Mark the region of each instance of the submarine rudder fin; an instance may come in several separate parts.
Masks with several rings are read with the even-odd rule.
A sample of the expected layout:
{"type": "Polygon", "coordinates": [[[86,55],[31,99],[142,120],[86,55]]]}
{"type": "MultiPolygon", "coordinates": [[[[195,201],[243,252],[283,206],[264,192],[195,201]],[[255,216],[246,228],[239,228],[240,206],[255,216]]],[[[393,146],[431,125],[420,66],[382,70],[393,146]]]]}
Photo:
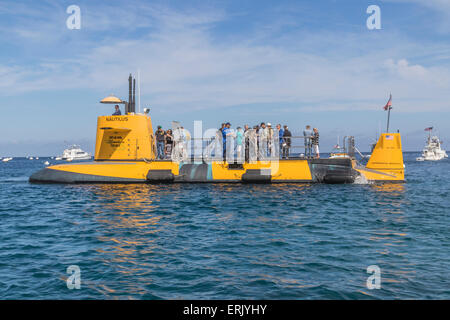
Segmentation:
{"type": "Polygon", "coordinates": [[[405,170],[402,147],[401,137],[400,133],[382,133],[379,138],[379,139],[372,152],[370,159],[365,167],[355,166],[355,169],[369,181],[378,182],[388,181],[393,182],[405,182],[405,170]]]}

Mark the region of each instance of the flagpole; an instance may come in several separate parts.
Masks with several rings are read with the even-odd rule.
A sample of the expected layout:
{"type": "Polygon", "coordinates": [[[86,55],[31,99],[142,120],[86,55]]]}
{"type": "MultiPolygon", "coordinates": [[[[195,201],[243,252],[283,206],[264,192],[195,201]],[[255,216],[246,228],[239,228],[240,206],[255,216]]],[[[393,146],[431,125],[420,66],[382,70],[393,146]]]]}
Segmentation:
{"type": "Polygon", "coordinates": [[[390,115],[391,108],[389,105],[388,110],[388,114],[387,125],[387,129],[386,133],[389,133],[389,129],[390,115]]]}
{"type": "Polygon", "coordinates": [[[390,97],[385,107],[385,111],[386,110],[388,111],[387,128],[386,133],[389,133],[389,128],[390,116],[390,112],[392,108],[391,106],[392,104],[392,94],[390,94],[390,97]]]}

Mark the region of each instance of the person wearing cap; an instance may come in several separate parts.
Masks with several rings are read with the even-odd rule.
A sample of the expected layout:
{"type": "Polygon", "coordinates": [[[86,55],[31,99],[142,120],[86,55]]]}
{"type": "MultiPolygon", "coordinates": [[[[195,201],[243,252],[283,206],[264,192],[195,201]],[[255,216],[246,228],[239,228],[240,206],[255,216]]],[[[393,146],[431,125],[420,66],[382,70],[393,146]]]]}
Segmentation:
{"type": "Polygon", "coordinates": [[[165,148],[165,133],[161,126],[158,126],[156,131],[155,134],[157,146],[157,158],[162,159],[164,158],[165,154],[164,150],[165,148]]]}
{"type": "Polygon", "coordinates": [[[223,147],[223,158],[225,161],[226,157],[226,153],[227,149],[226,147],[227,141],[227,137],[231,136],[232,133],[230,128],[231,126],[230,122],[226,123],[224,128],[222,129],[223,147]]]}
{"type": "Polygon", "coordinates": [[[112,115],[114,116],[121,115],[121,113],[119,105],[115,105],[115,111],[112,115]]]}
{"type": "Polygon", "coordinates": [[[291,145],[291,137],[292,135],[290,131],[289,130],[287,125],[284,125],[283,140],[283,150],[282,157],[288,159],[289,157],[289,153],[291,145]]]}

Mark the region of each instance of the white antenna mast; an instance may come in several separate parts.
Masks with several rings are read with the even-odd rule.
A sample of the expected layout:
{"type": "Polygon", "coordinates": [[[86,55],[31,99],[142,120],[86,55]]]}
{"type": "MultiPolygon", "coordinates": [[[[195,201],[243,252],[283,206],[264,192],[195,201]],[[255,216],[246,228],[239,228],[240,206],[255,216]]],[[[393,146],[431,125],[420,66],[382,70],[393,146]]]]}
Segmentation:
{"type": "Polygon", "coordinates": [[[138,108],[140,114],[141,112],[141,105],[140,92],[141,94],[140,85],[140,70],[139,68],[137,72],[138,74],[138,108]]]}

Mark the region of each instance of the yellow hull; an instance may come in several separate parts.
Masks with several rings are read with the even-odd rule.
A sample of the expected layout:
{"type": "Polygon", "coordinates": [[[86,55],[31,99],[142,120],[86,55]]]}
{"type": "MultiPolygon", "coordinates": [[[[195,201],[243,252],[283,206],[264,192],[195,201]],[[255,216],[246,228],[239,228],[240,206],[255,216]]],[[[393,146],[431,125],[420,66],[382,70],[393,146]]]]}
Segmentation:
{"type": "Polygon", "coordinates": [[[143,161],[127,162],[121,161],[95,162],[72,164],[57,165],[45,168],[31,176],[30,182],[39,182],[85,183],[140,182],[261,182],[318,182],[345,183],[353,182],[356,174],[352,167],[351,161],[344,159],[293,159],[291,160],[267,161],[259,161],[254,163],[230,164],[221,162],[203,163],[180,163],[168,161],[155,161],[149,162],[143,161]]]}
{"type": "Polygon", "coordinates": [[[210,183],[340,183],[353,183],[360,175],[369,182],[404,181],[403,176],[397,172],[392,171],[388,173],[369,169],[362,167],[355,161],[348,159],[292,159],[269,162],[245,163],[241,165],[218,162],[206,163],[180,163],[168,161],[157,161],[147,162],[143,161],[127,162],[122,161],[94,162],[58,165],[48,167],[32,175],[30,179],[31,182],[66,183],[184,183],[193,183],[197,182],[210,183]]]}

